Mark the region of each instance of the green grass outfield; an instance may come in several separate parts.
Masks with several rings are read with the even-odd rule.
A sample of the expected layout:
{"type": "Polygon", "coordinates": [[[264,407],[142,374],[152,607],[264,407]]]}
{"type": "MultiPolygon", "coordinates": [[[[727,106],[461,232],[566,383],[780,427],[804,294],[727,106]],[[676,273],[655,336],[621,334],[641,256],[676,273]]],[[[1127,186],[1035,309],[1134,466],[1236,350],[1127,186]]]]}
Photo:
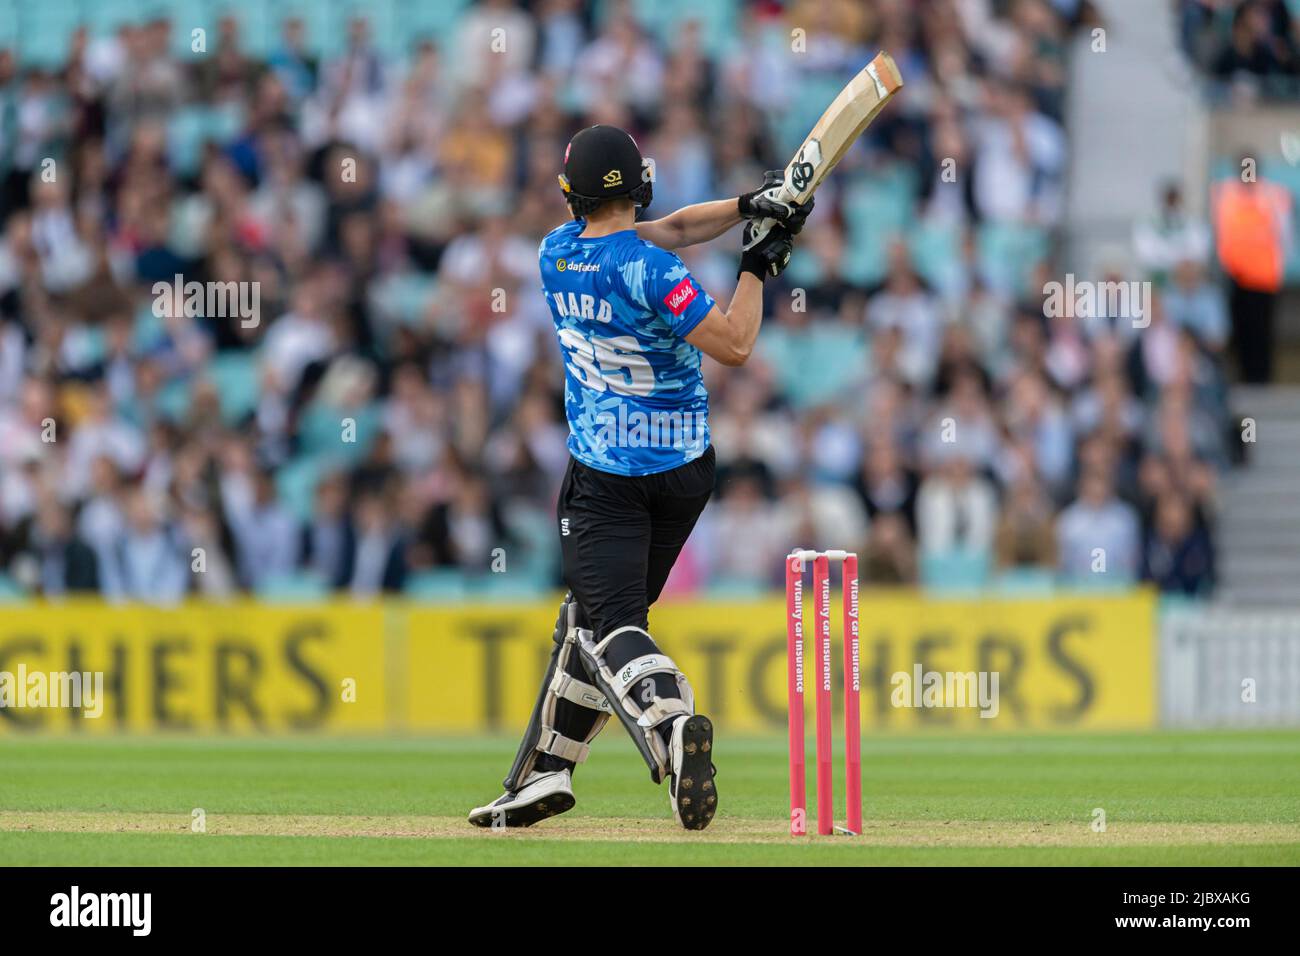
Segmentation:
{"type": "Polygon", "coordinates": [[[371,864],[789,864],[1300,865],[1300,733],[1296,731],[1081,735],[868,736],[863,742],[865,832],[858,837],[788,838],[785,746],[782,738],[718,739],[720,813],[712,828],[700,835],[674,828],[664,788],[656,787],[618,727],[609,727],[574,782],[579,804],[571,813],[528,830],[493,833],[464,823],[467,808],[495,797],[516,743],[496,738],[395,740],[0,737],[0,865],[371,864]],[[191,832],[193,809],[205,812],[206,833],[191,832]],[[1094,808],[1105,810],[1106,832],[1093,830],[1094,808]]]}

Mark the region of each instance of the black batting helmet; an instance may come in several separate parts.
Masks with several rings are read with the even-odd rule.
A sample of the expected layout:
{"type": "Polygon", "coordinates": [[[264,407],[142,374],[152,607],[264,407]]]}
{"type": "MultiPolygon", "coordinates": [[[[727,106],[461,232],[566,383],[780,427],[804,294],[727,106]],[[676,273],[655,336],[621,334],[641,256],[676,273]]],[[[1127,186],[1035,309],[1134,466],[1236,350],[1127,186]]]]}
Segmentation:
{"type": "Polygon", "coordinates": [[[574,216],[586,216],[605,200],[624,197],[643,209],[649,207],[652,197],[652,164],[643,158],[634,140],[626,131],[610,125],[595,125],[582,130],[573,137],[566,148],[563,173],[558,178],[574,216]]]}

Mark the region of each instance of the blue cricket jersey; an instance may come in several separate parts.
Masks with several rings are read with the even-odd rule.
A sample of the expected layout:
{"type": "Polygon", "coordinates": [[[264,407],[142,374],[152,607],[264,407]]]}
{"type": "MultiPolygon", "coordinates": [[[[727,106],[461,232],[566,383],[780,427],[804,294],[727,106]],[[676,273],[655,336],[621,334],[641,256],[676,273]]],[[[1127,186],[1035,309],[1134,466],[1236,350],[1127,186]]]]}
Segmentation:
{"type": "Polygon", "coordinates": [[[623,475],[645,475],[666,471],[698,458],[708,447],[708,398],[701,375],[701,353],[684,339],[716,304],[688,272],[679,257],[640,239],[632,229],[597,238],[581,238],[586,221],[576,219],[546,235],[538,250],[542,284],[553,318],[565,365],[565,399],[569,430],[568,448],[573,457],[596,470],[623,475]]]}

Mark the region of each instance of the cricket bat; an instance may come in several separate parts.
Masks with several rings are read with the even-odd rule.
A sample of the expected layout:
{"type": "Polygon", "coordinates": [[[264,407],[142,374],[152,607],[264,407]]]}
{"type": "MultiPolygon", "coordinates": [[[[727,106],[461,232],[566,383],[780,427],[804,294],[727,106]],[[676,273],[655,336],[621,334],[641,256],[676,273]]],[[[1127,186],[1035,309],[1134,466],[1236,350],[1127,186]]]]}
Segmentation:
{"type": "MultiPolygon", "coordinates": [[[[766,192],[770,197],[788,203],[802,203],[810,197],[851,146],[903,86],[903,80],[895,62],[888,53],[881,52],[844,87],[821,116],[784,171],[783,182],[766,192]]],[[[764,219],[755,224],[747,248],[759,241],[776,224],[776,220],[764,219]]]]}

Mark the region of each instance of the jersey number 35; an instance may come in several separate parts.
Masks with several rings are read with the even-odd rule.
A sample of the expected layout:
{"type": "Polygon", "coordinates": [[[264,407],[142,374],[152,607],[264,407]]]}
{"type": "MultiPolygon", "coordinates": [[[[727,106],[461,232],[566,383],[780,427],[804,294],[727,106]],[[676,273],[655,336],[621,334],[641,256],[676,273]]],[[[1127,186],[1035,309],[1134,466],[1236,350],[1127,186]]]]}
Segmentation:
{"type": "Polygon", "coordinates": [[[640,345],[633,336],[607,338],[594,337],[589,340],[576,330],[566,327],[557,333],[561,344],[565,348],[568,365],[575,378],[584,386],[599,392],[607,390],[620,394],[639,396],[648,396],[655,387],[654,371],[648,360],[640,354],[640,345]]]}

